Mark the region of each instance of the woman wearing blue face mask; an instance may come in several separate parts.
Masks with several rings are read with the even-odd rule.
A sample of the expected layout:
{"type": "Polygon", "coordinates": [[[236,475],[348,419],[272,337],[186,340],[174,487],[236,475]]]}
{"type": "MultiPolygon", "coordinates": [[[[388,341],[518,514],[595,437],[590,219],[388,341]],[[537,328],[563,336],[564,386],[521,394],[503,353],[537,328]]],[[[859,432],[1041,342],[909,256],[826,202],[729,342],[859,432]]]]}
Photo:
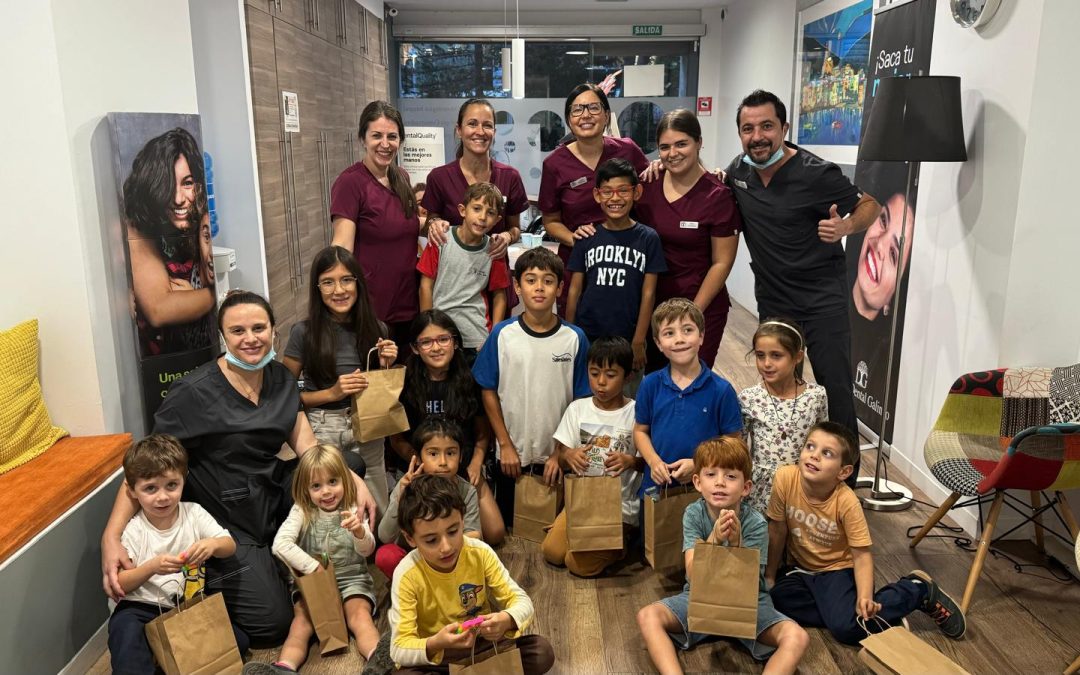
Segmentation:
{"type": "MultiPolygon", "coordinates": [[[[234,556],[206,562],[207,587],[212,591],[222,590],[231,620],[250,637],[253,645],[281,644],[294,617],[286,578],[281,575],[269,549],[275,534],[291,506],[289,491],[295,461],[283,462],[275,456],[286,443],[300,456],[317,443],[301,404],[296,378],[285,366],[274,360],[274,317],[268,301],[253,292],[236,291],[228,295],[218,310],[218,326],[227,348],[224,354],[173,383],[155,416],[154,432],[176,435],[189,453],[189,467],[182,500],[198,503],[232,534],[238,545],[234,556]]],[[[125,525],[138,510],[138,502],[121,488],[101,541],[105,591],[114,598],[123,594],[116,576],[118,569],[133,567],[119,539],[125,525]]],[[[360,507],[374,527],[375,503],[363,480],[354,475],[360,507]]]]}

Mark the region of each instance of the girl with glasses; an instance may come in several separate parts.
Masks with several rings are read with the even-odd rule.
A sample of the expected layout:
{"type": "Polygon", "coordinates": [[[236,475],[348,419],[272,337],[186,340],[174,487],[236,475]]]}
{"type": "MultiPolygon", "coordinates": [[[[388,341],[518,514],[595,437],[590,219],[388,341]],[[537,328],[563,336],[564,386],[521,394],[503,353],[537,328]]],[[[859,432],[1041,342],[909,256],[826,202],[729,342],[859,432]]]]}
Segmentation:
{"type": "Polygon", "coordinates": [[[318,442],[359,454],[367,466],[365,481],[375,499],[380,517],[389,503],[384,454],[385,439],[380,438],[362,444],[355,441],[350,414],[351,397],[367,388],[366,357],[370,349],[378,347],[379,367],[389,367],[397,359],[398,351],[385,324],[377,319],[360,264],[346,249],[332,245],[319,252],[311,264],[310,290],[307,319],[293,324],[282,363],[301,381],[301,399],[318,442]]]}
{"type": "MultiPolygon", "coordinates": [[[[639,174],[648,167],[648,161],[639,147],[630,138],[616,138],[603,135],[612,120],[607,95],[599,86],[587,83],[576,86],[566,98],[564,114],[573,136],[572,141],[555,149],[544,161],[538,202],[546,232],[559,242],[559,255],[566,265],[576,241],[594,233],[596,224],[605,221],[604,213],[593,197],[597,166],[613,158],[626,159],[639,174]]],[[[569,283],[565,283],[557,300],[557,310],[561,317],[564,313],[569,283]]]]}
{"type": "MultiPolygon", "coordinates": [[[[455,422],[463,431],[459,475],[469,481],[477,490],[483,539],[492,546],[501,543],[505,535],[505,526],[485,475],[485,468],[491,436],[491,431],[481,403],[481,392],[474,379],[463,354],[460,334],[453,320],[442,310],[433,309],[420,312],[412,324],[410,332],[411,352],[406,365],[406,381],[400,398],[413,431],[428,417],[439,416],[455,422]]],[[[416,453],[407,433],[393,435],[391,442],[396,453],[406,464],[416,453]]]]}

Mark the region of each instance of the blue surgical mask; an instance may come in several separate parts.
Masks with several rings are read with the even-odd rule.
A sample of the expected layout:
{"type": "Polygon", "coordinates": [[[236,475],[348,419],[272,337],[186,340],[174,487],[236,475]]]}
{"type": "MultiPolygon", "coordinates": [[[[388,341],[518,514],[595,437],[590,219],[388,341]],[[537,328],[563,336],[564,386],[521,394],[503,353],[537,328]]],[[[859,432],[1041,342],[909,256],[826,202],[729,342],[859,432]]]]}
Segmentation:
{"type": "Polygon", "coordinates": [[[763,170],[773,165],[783,157],[783,146],[780,146],[770,158],[763,163],[758,163],[752,160],[749,154],[744,154],[743,159],[749,165],[759,170],[763,170]]]}
{"type": "Polygon", "coordinates": [[[271,361],[276,357],[276,352],[272,346],[270,350],[257,364],[251,364],[244,361],[235,356],[232,352],[226,349],[225,354],[226,361],[230,364],[247,371],[257,371],[262,369],[271,361]]]}

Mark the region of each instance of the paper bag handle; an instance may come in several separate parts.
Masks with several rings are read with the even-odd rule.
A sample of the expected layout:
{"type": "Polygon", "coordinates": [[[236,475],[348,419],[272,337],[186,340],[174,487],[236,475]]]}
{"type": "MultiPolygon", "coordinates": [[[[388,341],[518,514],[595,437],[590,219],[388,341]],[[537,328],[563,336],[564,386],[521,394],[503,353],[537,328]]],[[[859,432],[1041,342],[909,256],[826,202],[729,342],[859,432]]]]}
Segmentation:
{"type": "MultiPolygon", "coordinates": [[[[476,643],[482,638],[479,638],[473,642],[470,658],[470,667],[475,665],[475,655],[476,643]]],[[[489,640],[492,644],[496,655],[498,654],[497,641],[493,641],[489,640]]]]}
{"type": "MultiPolygon", "coordinates": [[[[371,370],[370,361],[371,356],[373,352],[378,352],[379,348],[378,346],[371,348],[367,353],[365,361],[366,368],[367,372],[371,370]]],[[[387,367],[383,369],[389,369],[389,365],[387,367]]]]}
{"type": "MultiPolygon", "coordinates": [[[[183,596],[183,587],[180,581],[173,579],[168,579],[159,589],[157,596],[159,600],[163,599],[167,600],[171,598],[175,600],[174,608],[179,612],[181,611],[180,605],[182,604],[183,596]],[[175,584],[178,591],[170,596],[164,595],[161,591],[169,584],[175,584]]],[[[159,616],[163,615],[162,608],[165,606],[158,602],[159,616]]],[[[200,588],[196,593],[202,593],[204,589],[200,588]]]]}
{"type": "MultiPolygon", "coordinates": [[[[876,615],[870,618],[877,626],[883,630],[887,630],[893,626],[879,616],[876,615]]],[[[856,620],[859,626],[866,632],[868,637],[872,635],[871,631],[869,629],[866,621],[861,616],[857,616],[856,620]]]]}

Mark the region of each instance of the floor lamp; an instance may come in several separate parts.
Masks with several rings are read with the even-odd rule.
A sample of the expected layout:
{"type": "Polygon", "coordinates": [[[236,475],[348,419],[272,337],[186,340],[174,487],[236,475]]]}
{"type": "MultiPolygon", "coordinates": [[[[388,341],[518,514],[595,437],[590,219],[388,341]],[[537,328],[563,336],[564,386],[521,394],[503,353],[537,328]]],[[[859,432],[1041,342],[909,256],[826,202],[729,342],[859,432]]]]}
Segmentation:
{"type": "MultiPolygon", "coordinates": [[[[960,78],[953,76],[914,76],[882,79],[878,84],[858,154],[858,160],[907,162],[907,178],[904,209],[899,241],[902,261],[904,247],[912,244],[905,240],[906,221],[913,190],[915,162],[961,162],[967,159],[960,98],[960,78]]],[[[870,494],[862,500],[865,508],[880,511],[898,511],[908,508],[912,502],[912,492],[903,486],[880,478],[884,456],[887,409],[893,386],[893,369],[902,275],[893,291],[886,383],[873,478],[862,478],[857,481],[857,488],[870,488],[870,494]]]]}

